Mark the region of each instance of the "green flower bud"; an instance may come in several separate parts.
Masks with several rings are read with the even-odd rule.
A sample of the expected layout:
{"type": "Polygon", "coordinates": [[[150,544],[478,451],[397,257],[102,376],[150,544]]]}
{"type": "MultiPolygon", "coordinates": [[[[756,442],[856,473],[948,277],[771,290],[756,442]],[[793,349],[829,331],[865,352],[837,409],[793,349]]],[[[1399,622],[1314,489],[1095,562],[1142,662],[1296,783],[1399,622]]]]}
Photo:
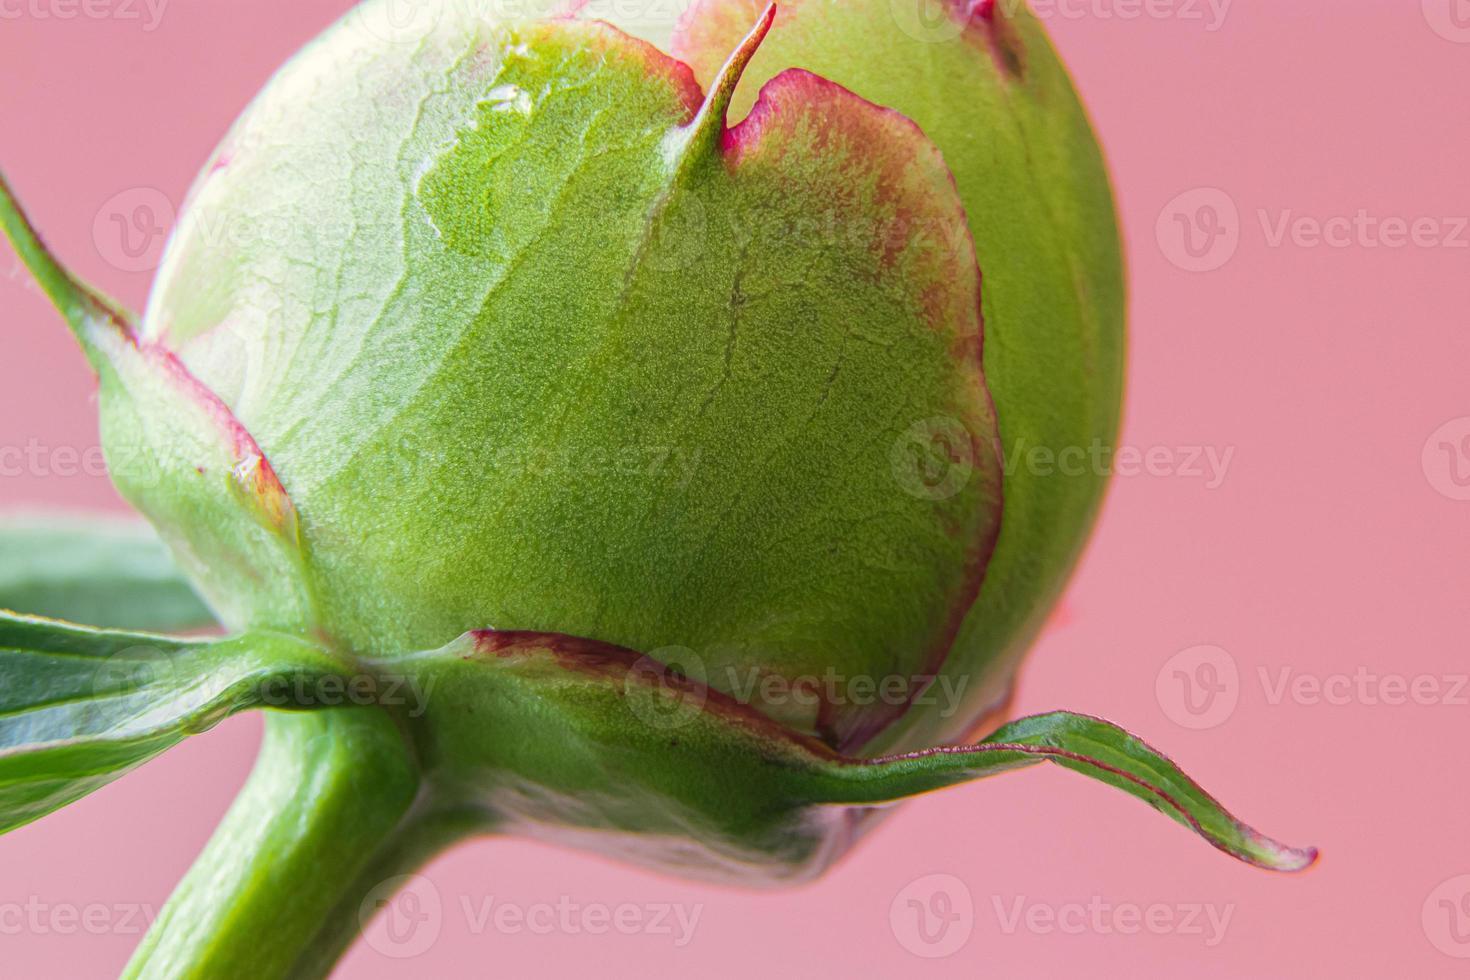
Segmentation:
{"type": "MultiPolygon", "coordinates": [[[[916,726],[957,735],[1003,695],[1016,654],[1055,593],[1101,493],[1101,480],[1049,481],[1000,473],[1001,434],[1044,446],[1111,438],[1118,394],[1118,263],[1107,186],[1090,133],[1044,42],[1026,48],[1018,28],[977,11],[944,41],[912,36],[884,4],[864,4],[828,38],[834,52],[861,43],[889,81],[781,70],[834,56],[782,47],[822,5],[792,5],[762,51],[753,37],[707,103],[686,66],[599,23],[504,24],[461,2],[385,40],[371,4],[332,30],[280,73],[238,122],[194,188],[141,325],[141,343],[167,352],[230,413],[295,512],[288,543],[241,550],[229,580],[206,573],[206,592],[231,625],[312,632],[359,656],[429,648],[483,626],[579,635],[665,657],[786,724],[850,751],[916,726]],[[924,59],[952,66],[974,100],[945,110],[963,119],[934,129],[933,74],[903,69],[924,59]],[[965,710],[927,720],[937,699],[920,697],[942,670],[964,680],[965,710]],[[1004,381],[994,405],[981,362],[980,268],[986,270],[984,330],[1004,381]],[[1012,160],[966,136],[1006,130],[1012,160]],[[1048,102],[1055,125],[1035,134],[1021,128],[1048,102]],[[750,118],[728,127],[725,102],[738,94],[750,118]],[[741,69],[753,53],[772,79],[763,87],[741,69]],[[1065,173],[1037,172],[1064,157],[1065,173]]],[[[180,456],[167,481],[124,489],[198,568],[217,565],[216,529],[168,517],[183,484],[209,481],[180,456]]],[[[712,4],[676,42],[709,83],[761,13],[758,4],[712,4]]]]}
{"type": "MultiPolygon", "coordinates": [[[[1316,852],[1286,848],[1240,824],[1161,755],[1107,722],[1059,713],[1012,722],[977,745],[917,749],[993,729],[1019,660],[1066,578],[1104,490],[1102,472],[1033,472],[1002,465],[1008,452],[1110,445],[1118,422],[1123,328],[1122,267],[1106,173],[1084,113],[1034,17],[987,2],[794,0],[778,13],[752,0],[699,0],[673,38],[673,57],[600,21],[496,19],[488,2],[431,2],[400,26],[384,0],[368,0],[281,70],[236,124],[194,186],[140,324],[89,291],[53,260],[0,183],[0,221],[72,325],[100,378],[103,438],[117,486],[150,520],[233,638],[200,643],[93,630],[0,613],[0,671],[39,671],[0,718],[0,831],[40,816],[237,709],[293,706],[307,715],[275,715],[252,783],[138,955],[136,971],[185,962],[196,975],[321,975],[350,938],[340,912],[453,838],[504,829],[570,840],[665,869],[750,882],[811,877],[841,854],[881,803],[1048,759],[1139,796],[1247,862],[1280,869],[1305,868],[1316,852]],[[113,670],[100,694],[90,669],[145,642],[162,670],[113,670]],[[80,715],[46,713],[51,696],[100,702],[80,715]],[[261,878],[298,886],[287,904],[261,878]]],[[[157,596],[137,574],[116,588],[157,596]]]]}

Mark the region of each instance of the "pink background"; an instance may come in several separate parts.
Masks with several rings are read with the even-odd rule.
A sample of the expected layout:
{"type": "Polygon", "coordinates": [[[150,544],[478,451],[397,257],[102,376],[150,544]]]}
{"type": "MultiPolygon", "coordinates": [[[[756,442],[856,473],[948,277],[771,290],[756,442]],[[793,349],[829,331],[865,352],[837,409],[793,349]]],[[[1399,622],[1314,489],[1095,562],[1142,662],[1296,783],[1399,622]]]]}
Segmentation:
{"type": "MultiPolygon", "coordinates": [[[[1113,718],[1164,748],[1242,816],[1292,843],[1317,843],[1320,865],[1299,877],[1272,875],[1234,863],[1128,797],[1060,770],[1032,770],[913,802],[822,882],[787,894],[705,888],[514,839],[466,845],[426,870],[443,909],[437,941],[401,961],[359,943],[338,974],[344,976],[1463,977],[1470,964],[1470,775],[1460,754],[1470,732],[1470,706],[1456,679],[1470,670],[1470,5],[1463,0],[1316,0],[1230,5],[1219,23],[1204,2],[1073,0],[1039,5],[1093,109],[1116,179],[1132,274],[1131,381],[1124,444],[1157,450],[1154,473],[1119,477],[1077,579],[1027,667],[1017,709],[1067,707],[1113,718]],[[492,920],[477,936],[475,911],[490,900],[581,907],[678,903],[688,915],[699,908],[693,941],[653,933],[603,935],[497,930],[492,920]],[[1315,243],[1308,228],[1277,240],[1281,220],[1357,215],[1427,220],[1417,241],[1390,248],[1375,232],[1315,243]],[[899,896],[973,902],[973,922],[954,922],[938,947],[920,940],[899,896]],[[1071,905],[1160,906],[1174,923],[1126,935],[1124,915],[1076,918],[1071,905]],[[1233,453],[1222,481],[1192,474],[1192,446],[1233,453]],[[1225,688],[1210,702],[1181,682],[1212,666],[1225,688]],[[1281,673],[1327,684],[1276,695],[1281,673]],[[1193,258],[1184,248],[1182,225],[1193,221],[1197,245],[1214,247],[1193,258]],[[1230,915],[1222,937],[1190,908],[1230,915]],[[1437,693],[1392,704],[1414,680],[1437,693]],[[1213,214],[1221,234],[1198,238],[1213,214]],[[1015,905],[1034,910],[1010,929],[1015,905]]],[[[112,17],[60,19],[72,0],[7,0],[0,4],[0,161],[61,253],[87,276],[141,306],[150,275],[127,270],[103,217],[154,191],[178,201],[200,162],[270,70],[346,8],[346,0],[171,0],[153,31],[143,3],[90,1],[112,17]]],[[[138,939],[134,911],[162,903],[244,779],[260,721],[247,716],[192,742],[59,815],[0,839],[0,971],[6,978],[115,975],[138,939]],[[65,916],[96,902],[108,908],[100,935],[76,929],[65,916]],[[40,928],[5,909],[42,909],[40,928]]],[[[96,446],[92,383],[76,349],[44,302],[0,251],[0,446],[44,448],[43,465],[17,467],[13,450],[0,477],[0,506],[119,507],[97,475],[67,475],[63,450],[96,446]]]]}

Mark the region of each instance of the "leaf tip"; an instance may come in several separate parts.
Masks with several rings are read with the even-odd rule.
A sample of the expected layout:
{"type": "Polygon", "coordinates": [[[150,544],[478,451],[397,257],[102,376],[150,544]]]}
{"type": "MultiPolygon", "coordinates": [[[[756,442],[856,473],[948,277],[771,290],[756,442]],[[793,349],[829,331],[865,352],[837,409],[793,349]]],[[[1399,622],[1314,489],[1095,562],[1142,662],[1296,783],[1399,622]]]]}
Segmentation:
{"type": "Polygon", "coordinates": [[[1316,864],[1320,855],[1319,849],[1313,846],[1301,847],[1291,847],[1264,835],[1248,827],[1241,827],[1241,834],[1247,846],[1239,849],[1225,848],[1229,853],[1254,866],[1267,870],[1288,873],[1298,873],[1308,870],[1316,864]]]}

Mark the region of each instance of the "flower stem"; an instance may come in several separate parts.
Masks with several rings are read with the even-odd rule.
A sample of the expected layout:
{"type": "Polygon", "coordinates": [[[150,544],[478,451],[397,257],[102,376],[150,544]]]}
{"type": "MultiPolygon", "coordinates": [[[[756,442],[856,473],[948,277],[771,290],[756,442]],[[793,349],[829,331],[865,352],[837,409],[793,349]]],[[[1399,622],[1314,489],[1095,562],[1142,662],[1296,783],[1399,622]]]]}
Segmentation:
{"type": "Polygon", "coordinates": [[[357,931],[361,898],[387,877],[413,869],[448,839],[442,827],[416,813],[420,782],[416,765],[397,727],[386,713],[371,706],[296,713],[271,713],[256,767],[220,827],[166,905],[124,972],[124,977],[156,979],[249,977],[253,980],[325,977],[357,931]]]}

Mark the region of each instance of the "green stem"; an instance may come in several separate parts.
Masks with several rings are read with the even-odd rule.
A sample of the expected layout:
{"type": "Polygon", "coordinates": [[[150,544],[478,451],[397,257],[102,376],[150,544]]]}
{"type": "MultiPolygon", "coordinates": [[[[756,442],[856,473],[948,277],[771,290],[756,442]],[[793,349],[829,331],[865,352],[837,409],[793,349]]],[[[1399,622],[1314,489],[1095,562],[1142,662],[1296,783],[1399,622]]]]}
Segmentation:
{"type": "Polygon", "coordinates": [[[444,839],[439,829],[416,812],[420,781],[414,759],[392,719],[378,708],[362,707],[295,713],[271,713],[256,768],[215,834],[171,898],[129,964],[123,976],[159,980],[249,977],[253,980],[324,977],[358,929],[358,903],[374,885],[419,863],[444,839]]]}
{"type": "Polygon", "coordinates": [[[447,846],[485,828],[483,814],[435,811],[410,814],[400,828],[372,858],[354,882],[343,894],[336,907],[327,914],[321,927],[296,964],[292,976],[302,978],[326,977],[349,946],[358,938],[363,921],[362,899],[389,879],[408,874],[424,865],[447,846]]]}

